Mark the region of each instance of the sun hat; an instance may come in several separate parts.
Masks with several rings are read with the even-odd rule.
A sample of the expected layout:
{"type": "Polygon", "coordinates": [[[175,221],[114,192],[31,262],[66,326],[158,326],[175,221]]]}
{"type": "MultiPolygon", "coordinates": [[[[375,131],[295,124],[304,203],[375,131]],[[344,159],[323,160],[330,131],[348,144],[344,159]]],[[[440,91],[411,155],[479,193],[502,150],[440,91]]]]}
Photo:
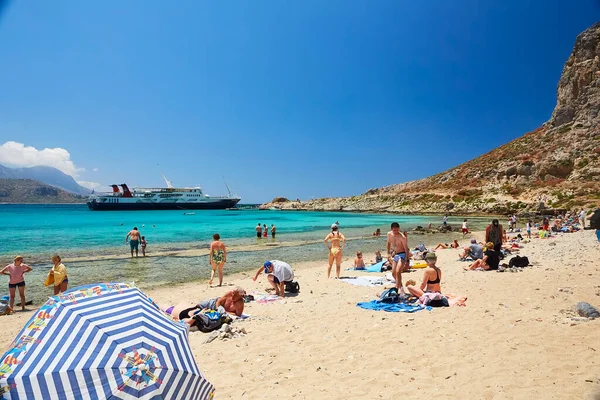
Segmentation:
{"type": "Polygon", "coordinates": [[[425,256],[424,260],[433,259],[437,260],[437,255],[433,252],[428,252],[425,256]]]}
{"type": "Polygon", "coordinates": [[[338,227],[338,225],[334,223],[334,224],[331,225],[331,229],[337,229],[338,227]]]}
{"type": "Polygon", "coordinates": [[[270,261],[266,261],[263,266],[264,266],[264,269],[265,273],[268,273],[268,268],[272,266],[272,263],[270,261]]]}

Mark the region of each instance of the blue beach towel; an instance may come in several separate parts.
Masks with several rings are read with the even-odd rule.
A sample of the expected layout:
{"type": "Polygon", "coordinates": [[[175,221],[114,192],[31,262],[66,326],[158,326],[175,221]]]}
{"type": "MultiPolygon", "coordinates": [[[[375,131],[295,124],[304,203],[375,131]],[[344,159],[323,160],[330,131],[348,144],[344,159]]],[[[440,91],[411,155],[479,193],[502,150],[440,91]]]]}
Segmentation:
{"type": "Polygon", "coordinates": [[[387,260],[380,262],[366,267],[365,271],[370,272],[381,272],[381,268],[382,268],[384,264],[387,260]]]}
{"type": "Polygon", "coordinates": [[[368,302],[361,302],[357,303],[357,306],[364,309],[373,310],[377,311],[382,310],[388,312],[404,312],[411,313],[419,311],[425,309],[431,311],[432,308],[428,306],[418,305],[413,305],[402,303],[382,303],[377,300],[373,300],[368,302]]]}

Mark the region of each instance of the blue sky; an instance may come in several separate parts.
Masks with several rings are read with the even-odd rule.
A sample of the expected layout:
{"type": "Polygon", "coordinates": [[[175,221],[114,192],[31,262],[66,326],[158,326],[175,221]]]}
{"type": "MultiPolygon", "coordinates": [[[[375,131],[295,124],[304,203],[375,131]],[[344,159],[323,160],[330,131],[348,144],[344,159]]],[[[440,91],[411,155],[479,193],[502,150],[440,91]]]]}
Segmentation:
{"type": "Polygon", "coordinates": [[[229,2],[140,0],[89,2],[70,0],[50,2],[40,0],[9,3],[0,19],[0,145],[10,140],[31,147],[25,156],[11,149],[10,165],[42,163],[63,167],[79,180],[100,184],[161,185],[161,170],[178,186],[202,185],[208,194],[225,194],[222,176],[245,202],[263,202],[280,195],[292,198],[356,195],[372,188],[425,177],[462,163],[538,127],[552,114],[560,72],[572,49],[576,35],[599,19],[600,3],[594,0],[572,2],[459,0],[297,1],[266,0],[229,2]]]}

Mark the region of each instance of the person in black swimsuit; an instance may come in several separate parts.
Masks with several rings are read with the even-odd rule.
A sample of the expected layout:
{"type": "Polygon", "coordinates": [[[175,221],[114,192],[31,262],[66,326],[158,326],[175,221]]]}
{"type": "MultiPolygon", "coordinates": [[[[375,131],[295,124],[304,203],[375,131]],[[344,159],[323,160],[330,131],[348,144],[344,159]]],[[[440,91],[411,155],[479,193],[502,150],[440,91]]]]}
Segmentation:
{"type": "Polygon", "coordinates": [[[420,298],[424,293],[433,292],[441,293],[441,287],[440,282],[442,275],[441,270],[436,266],[437,258],[436,254],[432,252],[428,252],[425,258],[428,266],[424,272],[423,280],[419,288],[414,285],[408,285],[407,289],[412,295],[420,298]]]}
{"type": "Polygon", "coordinates": [[[481,268],[485,270],[497,270],[500,262],[499,254],[494,250],[495,246],[494,242],[487,242],[486,245],[483,258],[475,261],[474,263],[467,267],[463,268],[465,270],[474,270],[478,268],[481,268]]]}

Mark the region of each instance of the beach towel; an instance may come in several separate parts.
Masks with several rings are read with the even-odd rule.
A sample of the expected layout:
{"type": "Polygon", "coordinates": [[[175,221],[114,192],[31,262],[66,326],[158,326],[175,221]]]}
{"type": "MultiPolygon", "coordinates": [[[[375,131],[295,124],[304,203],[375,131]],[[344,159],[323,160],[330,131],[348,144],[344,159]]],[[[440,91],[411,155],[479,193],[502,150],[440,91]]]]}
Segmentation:
{"type": "Polygon", "coordinates": [[[282,298],[276,295],[268,294],[253,294],[256,302],[260,304],[263,304],[281,300],[282,298]]]}
{"type": "Polygon", "coordinates": [[[462,306],[462,307],[466,306],[467,297],[460,296],[452,294],[446,293],[444,294],[448,301],[450,307],[457,306],[462,306]]]}
{"type": "Polygon", "coordinates": [[[362,276],[347,278],[341,278],[340,281],[348,283],[357,286],[372,286],[385,285],[391,282],[384,277],[362,276]]]}
{"type": "Polygon", "coordinates": [[[411,313],[419,311],[424,309],[431,310],[431,307],[425,306],[418,304],[415,305],[403,303],[382,303],[377,300],[373,300],[368,302],[361,302],[357,303],[357,306],[364,309],[378,311],[382,310],[388,312],[402,312],[411,313]]]}
{"type": "Polygon", "coordinates": [[[383,265],[388,261],[386,260],[366,267],[365,271],[368,272],[381,272],[381,270],[383,267],[383,265]]]}

